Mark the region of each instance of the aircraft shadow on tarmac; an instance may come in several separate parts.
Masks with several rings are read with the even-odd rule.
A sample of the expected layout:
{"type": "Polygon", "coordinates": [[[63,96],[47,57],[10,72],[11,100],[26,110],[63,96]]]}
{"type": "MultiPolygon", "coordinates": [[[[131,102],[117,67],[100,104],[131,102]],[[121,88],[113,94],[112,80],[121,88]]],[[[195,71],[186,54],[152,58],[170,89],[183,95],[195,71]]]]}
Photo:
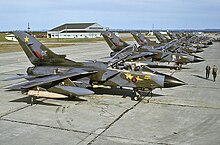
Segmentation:
{"type": "MultiPolygon", "coordinates": [[[[133,91],[129,89],[112,88],[89,88],[95,92],[95,95],[115,95],[122,96],[122,98],[124,98],[128,97],[133,98],[135,95],[133,91]]],[[[54,102],[54,103],[43,102],[47,99],[43,98],[41,100],[37,99],[35,102],[35,104],[41,105],[52,106],[63,106],[54,102]]],[[[10,101],[8,102],[21,102],[29,104],[31,104],[31,97],[29,96],[24,97],[20,98],[10,101]]],[[[87,101],[87,100],[76,97],[71,98],[69,97],[70,98],[54,99],[52,100],[69,101],[87,101]]],[[[149,92],[144,91],[146,92],[141,92],[141,95],[147,97],[147,96],[150,97],[150,92],[148,91],[149,92]]],[[[164,95],[153,93],[152,92],[152,97],[159,97],[164,95]]]]}
{"type": "MultiPolygon", "coordinates": [[[[173,70],[179,70],[177,68],[170,66],[163,65],[159,66],[148,66],[151,68],[161,68],[173,70]]],[[[182,66],[180,70],[188,69],[192,69],[191,68],[184,66],[183,68],[182,66]]]]}
{"type": "MultiPolygon", "coordinates": [[[[42,100],[36,99],[34,103],[35,104],[41,105],[52,106],[63,106],[55,103],[53,103],[43,102],[47,99],[45,98],[40,99],[42,100]]],[[[31,97],[29,96],[24,97],[20,98],[10,101],[8,102],[22,102],[24,103],[31,104],[31,97]]],[[[54,100],[69,101],[87,101],[87,100],[76,97],[72,98],[68,98],[56,99],[52,99],[54,100]]]]}
{"type": "Polygon", "coordinates": [[[205,79],[207,78],[199,75],[192,75],[192,76],[206,80],[211,81],[213,80],[210,79],[205,79]]]}
{"type": "MultiPolygon", "coordinates": [[[[111,88],[92,88],[90,89],[96,93],[94,94],[101,95],[118,95],[123,97],[121,98],[130,97],[132,98],[135,97],[135,95],[133,91],[129,89],[111,88]]],[[[151,95],[149,91],[143,91],[139,94],[141,94],[141,96],[150,97],[151,95]]],[[[152,97],[157,97],[162,96],[164,95],[156,94],[152,93],[152,97]]]]}

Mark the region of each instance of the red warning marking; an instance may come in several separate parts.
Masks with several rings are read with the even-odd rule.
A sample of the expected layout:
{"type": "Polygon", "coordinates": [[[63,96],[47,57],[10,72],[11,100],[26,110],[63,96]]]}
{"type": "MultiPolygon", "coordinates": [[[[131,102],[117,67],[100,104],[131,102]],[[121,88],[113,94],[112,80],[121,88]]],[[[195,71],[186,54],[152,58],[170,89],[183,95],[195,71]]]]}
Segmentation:
{"type": "Polygon", "coordinates": [[[37,58],[41,58],[41,55],[36,51],[34,51],[34,53],[37,58]]]}
{"type": "Polygon", "coordinates": [[[116,46],[118,46],[118,44],[116,43],[113,44],[116,46]]]}

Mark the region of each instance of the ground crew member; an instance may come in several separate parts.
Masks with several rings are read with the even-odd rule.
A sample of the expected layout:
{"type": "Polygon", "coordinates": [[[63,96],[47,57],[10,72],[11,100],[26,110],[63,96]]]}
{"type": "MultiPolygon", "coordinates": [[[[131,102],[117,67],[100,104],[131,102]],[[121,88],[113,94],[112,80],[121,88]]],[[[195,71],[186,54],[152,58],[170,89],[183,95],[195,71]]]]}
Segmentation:
{"type": "Polygon", "coordinates": [[[211,68],[208,64],[206,67],[206,79],[210,78],[209,77],[210,72],[211,68]]]}
{"type": "Polygon", "coordinates": [[[217,70],[218,70],[216,65],[214,65],[212,69],[213,80],[215,81],[217,76],[217,70]]]}

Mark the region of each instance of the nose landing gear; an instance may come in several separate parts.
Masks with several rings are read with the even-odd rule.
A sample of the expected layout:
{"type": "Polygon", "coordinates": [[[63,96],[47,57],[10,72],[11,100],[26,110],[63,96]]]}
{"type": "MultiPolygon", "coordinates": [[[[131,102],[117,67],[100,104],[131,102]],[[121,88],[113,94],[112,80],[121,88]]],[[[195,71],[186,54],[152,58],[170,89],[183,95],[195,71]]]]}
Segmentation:
{"type": "Polygon", "coordinates": [[[153,92],[152,94],[152,89],[148,90],[148,93],[144,95],[143,94],[144,91],[139,89],[140,90],[137,89],[132,90],[134,91],[134,97],[131,99],[135,101],[140,101],[144,99],[145,97],[150,95],[150,98],[152,98],[153,92]]]}

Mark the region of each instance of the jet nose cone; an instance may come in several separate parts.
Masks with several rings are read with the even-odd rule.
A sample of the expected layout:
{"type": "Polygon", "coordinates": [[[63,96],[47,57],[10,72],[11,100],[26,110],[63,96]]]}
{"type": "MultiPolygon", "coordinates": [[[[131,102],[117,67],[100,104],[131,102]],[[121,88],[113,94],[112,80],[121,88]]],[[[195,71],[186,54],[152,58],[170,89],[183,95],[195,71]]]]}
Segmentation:
{"type": "Polygon", "coordinates": [[[209,46],[207,45],[203,45],[203,48],[207,48],[209,46]]]}
{"type": "Polygon", "coordinates": [[[201,49],[197,49],[196,53],[197,52],[200,53],[198,52],[203,52],[205,50],[201,49]]]}
{"type": "Polygon", "coordinates": [[[206,44],[208,45],[212,45],[213,44],[212,41],[210,41],[206,44]]]}
{"type": "Polygon", "coordinates": [[[194,56],[194,62],[201,62],[206,60],[204,59],[203,58],[198,56],[194,56]]]}
{"type": "Polygon", "coordinates": [[[178,79],[168,75],[165,75],[164,87],[166,88],[175,87],[183,85],[185,85],[185,83],[183,81],[179,80],[178,79]]]}

